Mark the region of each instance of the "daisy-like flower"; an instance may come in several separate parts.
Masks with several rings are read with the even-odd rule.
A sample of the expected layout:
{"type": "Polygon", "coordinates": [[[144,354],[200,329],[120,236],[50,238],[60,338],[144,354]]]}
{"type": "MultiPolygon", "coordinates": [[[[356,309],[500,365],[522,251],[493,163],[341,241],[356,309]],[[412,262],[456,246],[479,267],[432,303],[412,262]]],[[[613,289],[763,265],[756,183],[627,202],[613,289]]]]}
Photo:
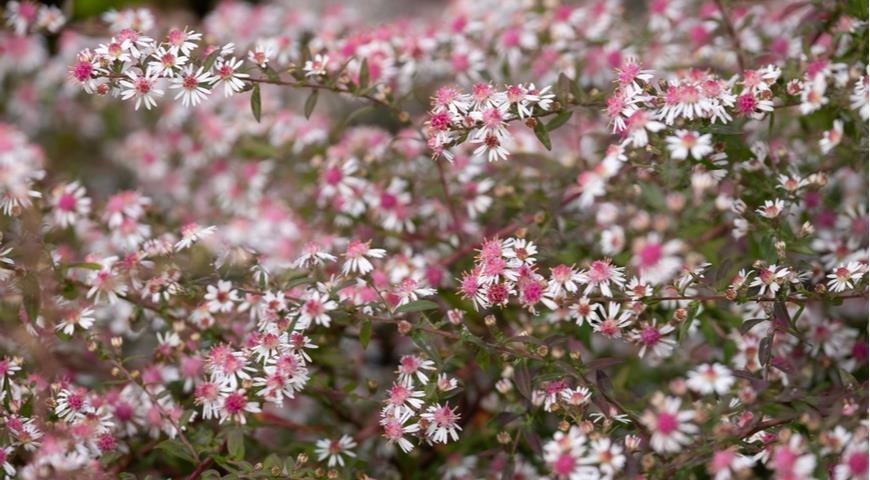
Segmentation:
{"type": "Polygon", "coordinates": [[[337,308],[338,304],[334,301],[329,299],[327,295],[315,290],[309,290],[306,294],[302,304],[298,310],[299,318],[295,328],[299,330],[305,330],[311,325],[312,321],[320,326],[329,327],[331,322],[328,312],[337,308]]]}
{"type": "Polygon", "coordinates": [[[197,48],[197,42],[202,39],[202,34],[193,30],[189,30],[185,27],[184,29],[173,28],[168,32],[166,40],[171,50],[178,54],[189,56],[192,51],[197,48]]]}
{"type": "Polygon", "coordinates": [[[193,65],[187,65],[173,80],[173,85],[169,88],[180,90],[173,99],[177,100],[180,98],[184,107],[194,107],[207,98],[212,91],[205,86],[212,82],[213,78],[211,74],[200,67],[194,72],[193,65]]]}
{"type": "Polygon", "coordinates": [[[659,358],[663,358],[670,354],[670,353],[676,345],[676,340],[666,337],[676,329],[671,325],[667,324],[658,327],[653,321],[652,323],[644,323],[637,331],[633,332],[632,339],[641,346],[639,353],[639,357],[644,357],[649,350],[653,355],[659,358]]]}
{"type": "Polygon", "coordinates": [[[54,412],[57,416],[69,423],[82,418],[92,410],[92,406],[84,393],[80,391],[67,389],[65,388],[60,391],[56,399],[54,412]]]}
{"type": "Polygon", "coordinates": [[[104,294],[111,304],[115,304],[120,296],[125,295],[127,291],[127,285],[121,282],[121,281],[113,270],[113,267],[119,258],[115,256],[105,258],[100,262],[101,266],[100,270],[91,272],[88,282],[91,286],[87,294],[87,298],[93,298],[96,303],[100,302],[104,294]]]}
{"type": "Polygon", "coordinates": [[[261,409],[259,402],[253,401],[248,401],[245,390],[225,392],[219,400],[220,407],[218,411],[219,423],[223,424],[227,421],[232,421],[244,425],[246,422],[246,413],[259,413],[261,409]]]}
{"type": "Polygon", "coordinates": [[[415,423],[407,424],[413,415],[412,411],[406,410],[399,414],[388,414],[383,417],[380,422],[383,429],[383,436],[387,439],[387,443],[391,445],[398,445],[404,453],[408,453],[413,450],[414,446],[409,440],[405,438],[405,434],[412,434],[417,432],[421,429],[419,423],[415,423]]]}
{"type": "Polygon", "coordinates": [[[456,378],[450,377],[444,373],[440,373],[436,380],[436,385],[439,391],[444,392],[452,391],[454,389],[458,387],[458,382],[456,378]]]}
{"type": "Polygon", "coordinates": [[[211,381],[216,383],[223,387],[225,386],[232,390],[236,390],[242,382],[251,379],[250,374],[254,369],[248,365],[248,356],[245,351],[234,351],[227,345],[223,344],[214,346],[209,353],[206,364],[208,369],[211,374],[211,381]]]}
{"type": "Polygon", "coordinates": [[[240,301],[237,290],[233,289],[233,284],[229,281],[220,280],[216,286],[210,284],[207,288],[207,292],[204,298],[207,302],[208,310],[213,313],[222,312],[226,313],[233,310],[235,303],[240,301]]]}
{"type": "Polygon", "coordinates": [[[689,373],[686,385],[692,390],[703,395],[708,395],[715,393],[720,396],[728,393],[735,382],[735,378],[727,367],[718,363],[712,364],[702,364],[694,370],[689,373]]]}
{"type": "Polygon", "coordinates": [[[653,291],[651,286],[637,277],[633,277],[627,284],[625,288],[625,292],[631,299],[636,301],[652,295],[653,291]]]}
{"type": "Polygon", "coordinates": [[[429,380],[428,376],[424,372],[424,370],[435,370],[435,365],[433,361],[429,360],[425,360],[413,355],[407,355],[400,358],[399,366],[396,373],[399,375],[399,381],[406,384],[411,384],[415,378],[423,385],[427,384],[429,380]]]}
{"type": "Polygon", "coordinates": [[[585,387],[576,387],[575,389],[567,388],[561,391],[561,398],[566,404],[574,406],[582,405],[588,402],[591,395],[591,393],[589,389],[585,387]]]}
{"type": "Polygon", "coordinates": [[[248,60],[261,68],[265,68],[269,61],[275,54],[275,45],[271,42],[258,42],[253,50],[248,52],[248,60]]]}
{"type": "Polygon", "coordinates": [[[537,246],[532,242],[522,238],[513,238],[513,237],[504,241],[502,256],[507,259],[508,263],[511,268],[517,268],[523,265],[534,265],[536,261],[535,256],[538,253],[537,246]]]}
{"type": "Polygon", "coordinates": [[[386,415],[393,415],[400,416],[407,411],[412,412],[421,408],[424,402],[421,399],[425,397],[425,393],[419,390],[415,390],[411,382],[399,382],[394,384],[387,392],[388,398],[384,401],[385,405],[382,412],[386,415]]]}
{"type": "Polygon", "coordinates": [[[590,322],[594,332],[611,339],[621,338],[623,329],[631,324],[632,313],[628,310],[621,310],[621,304],[614,302],[610,302],[606,313],[602,307],[600,313],[596,313],[594,317],[590,322]]]}
{"type": "Polygon", "coordinates": [[[839,145],[843,137],[843,122],[837,118],[833,123],[832,129],[824,132],[822,138],[818,143],[823,154],[827,154],[838,145],[839,145]]]}
{"type": "Polygon", "coordinates": [[[581,272],[581,281],[587,285],[583,295],[588,295],[596,290],[600,291],[603,296],[609,297],[613,297],[613,293],[610,287],[612,282],[619,289],[623,288],[625,280],[624,272],[624,267],[619,267],[613,266],[610,259],[606,259],[593,261],[588,269],[581,272]]]}
{"type": "Polygon", "coordinates": [[[779,183],[777,187],[793,194],[809,184],[808,180],[802,178],[796,174],[786,175],[780,174],[778,178],[779,183]]]}
{"type": "Polygon", "coordinates": [[[329,55],[316,54],[313,59],[305,61],[303,68],[306,77],[317,77],[327,75],[327,68],[329,61],[329,55]]]}
{"type": "Polygon", "coordinates": [[[128,71],[128,78],[123,79],[119,83],[122,88],[121,95],[121,99],[126,100],[135,99],[135,109],[137,110],[143,105],[149,110],[157,105],[155,98],[163,95],[164,91],[157,86],[158,79],[153,73],[139,74],[134,71],[128,71]]]}
{"type": "Polygon", "coordinates": [[[317,266],[321,266],[328,262],[334,262],[337,258],[324,250],[322,246],[315,242],[308,242],[305,246],[301,255],[294,260],[292,267],[307,269],[317,266]]]}
{"type": "Polygon", "coordinates": [[[842,292],[845,290],[854,288],[854,284],[860,281],[866,271],[866,267],[862,264],[858,262],[848,262],[850,263],[840,265],[831,273],[827,275],[828,281],[827,285],[828,289],[836,293],[842,292]]]}
{"type": "Polygon", "coordinates": [[[813,474],[817,463],[816,457],[812,452],[808,452],[804,440],[800,434],[794,432],[788,440],[788,444],[776,446],[767,462],[768,466],[774,470],[776,479],[806,479],[813,478],[813,474]]]}
{"type": "Polygon", "coordinates": [[[772,200],[765,200],[764,204],[756,210],[756,213],[766,218],[772,219],[777,217],[781,214],[785,207],[785,202],[781,199],[776,199],[772,200]]]}
{"type": "Polygon", "coordinates": [[[233,57],[229,59],[220,58],[214,68],[214,73],[212,81],[214,85],[223,85],[225,97],[229,97],[243,89],[245,85],[244,79],[249,78],[249,74],[238,72],[238,69],[242,66],[243,60],[233,57]]]}
{"type": "Polygon", "coordinates": [[[341,467],[345,467],[345,456],[355,458],[356,454],[351,449],[355,448],[357,444],[349,435],[344,435],[337,440],[327,438],[316,441],[315,452],[318,457],[318,461],[323,461],[328,459],[327,465],[331,468],[337,465],[341,467]]]}
{"type": "Polygon", "coordinates": [[[699,160],[713,152],[712,141],[712,134],[706,134],[701,135],[697,132],[685,130],[677,130],[674,136],[669,136],[665,139],[672,158],[682,160],[686,159],[690,154],[694,159],[699,160]]]}
{"type": "Polygon", "coordinates": [[[76,223],[81,218],[85,217],[90,213],[91,207],[91,199],[87,197],[85,188],[77,181],[57,187],[53,190],[51,197],[51,203],[53,210],[54,222],[61,228],[66,228],[76,223]]]}
{"type": "Polygon", "coordinates": [[[163,47],[159,47],[152,55],[153,60],[149,62],[147,68],[149,73],[157,77],[171,77],[175,75],[177,71],[187,63],[187,57],[177,55],[174,51],[166,49],[163,47]]]}
{"type": "Polygon", "coordinates": [[[343,255],[345,257],[345,261],[342,267],[342,274],[347,275],[357,273],[364,275],[372,271],[374,267],[368,258],[382,258],[386,255],[386,251],[382,249],[376,249],[370,248],[370,241],[364,243],[356,239],[349,241],[346,251],[343,255]]]}
{"type": "Polygon", "coordinates": [[[8,478],[13,478],[16,473],[16,469],[9,461],[11,455],[13,451],[12,447],[6,447],[0,448],[0,465],[2,465],[3,470],[8,478]]]}
{"type": "Polygon", "coordinates": [[[592,304],[585,295],[577,300],[578,301],[569,308],[570,316],[574,319],[578,326],[582,326],[584,322],[588,322],[591,324],[598,319],[597,313],[598,309],[602,308],[600,304],[592,304]]]}
{"type": "Polygon", "coordinates": [[[827,87],[827,78],[823,75],[816,75],[812,80],[803,82],[803,89],[801,93],[801,103],[799,107],[801,114],[806,115],[816,111],[828,103],[829,99],[825,95],[827,87]]]}
{"type": "Polygon", "coordinates": [[[174,247],[177,252],[188,248],[205,237],[212,235],[216,230],[215,226],[202,227],[196,223],[188,223],[182,227],[181,231],[182,239],[175,243],[174,247]]]}
{"type": "Polygon", "coordinates": [[[62,332],[67,335],[73,335],[76,329],[87,330],[91,328],[95,321],[93,314],[94,312],[92,308],[88,307],[82,309],[74,308],[64,313],[60,321],[56,326],[55,329],[62,332]]]}
{"type": "Polygon", "coordinates": [[[733,478],[746,478],[744,476],[755,463],[753,459],[737,452],[736,448],[727,448],[715,452],[707,465],[707,472],[712,475],[714,480],[729,480],[733,478]]]}
{"type": "Polygon", "coordinates": [[[624,133],[626,137],[625,143],[629,143],[635,147],[640,148],[646,146],[649,141],[648,131],[653,133],[661,131],[665,128],[665,124],[653,119],[652,114],[643,110],[637,110],[628,117],[626,121],[626,127],[624,133]]]}
{"type": "Polygon", "coordinates": [[[600,473],[587,456],[587,438],[585,432],[575,425],[566,432],[558,431],[554,434],[553,439],[543,446],[544,460],[554,477],[560,480],[589,479],[600,478],[600,473]]]}
{"type": "Polygon", "coordinates": [[[578,285],[582,280],[582,276],[571,266],[561,264],[550,269],[551,277],[548,283],[547,292],[548,296],[556,297],[564,292],[571,293],[576,293],[578,290],[578,285]]]}
{"type": "Polygon", "coordinates": [[[699,428],[690,422],[695,416],[694,411],[680,411],[681,399],[673,397],[666,397],[658,392],[651,401],[653,408],[646,411],[641,418],[641,421],[651,433],[650,445],[657,453],[670,453],[679,452],[683,446],[692,443],[692,436],[698,432],[699,428]]]}
{"type": "Polygon", "coordinates": [[[759,269],[756,277],[754,277],[748,287],[759,287],[758,296],[764,296],[766,292],[772,298],[779,290],[782,284],[791,271],[788,267],[779,267],[775,264],[759,269]]]}
{"type": "Polygon", "coordinates": [[[863,120],[868,120],[870,117],[870,88],[868,88],[868,80],[870,80],[870,76],[866,75],[856,81],[852,92],[850,96],[850,105],[852,110],[858,111],[863,120]]]}
{"type": "Polygon", "coordinates": [[[640,280],[656,285],[661,284],[673,278],[682,265],[682,260],[675,255],[682,250],[683,246],[682,242],[678,240],[663,242],[657,233],[653,233],[635,242],[632,262],[639,274],[640,280]]]}
{"type": "Polygon", "coordinates": [[[428,422],[426,433],[428,440],[434,443],[447,443],[448,437],[454,441],[459,440],[458,431],[462,430],[458,423],[460,416],[455,412],[455,408],[451,409],[448,404],[443,405],[437,404],[433,404],[420,416],[428,422]]]}

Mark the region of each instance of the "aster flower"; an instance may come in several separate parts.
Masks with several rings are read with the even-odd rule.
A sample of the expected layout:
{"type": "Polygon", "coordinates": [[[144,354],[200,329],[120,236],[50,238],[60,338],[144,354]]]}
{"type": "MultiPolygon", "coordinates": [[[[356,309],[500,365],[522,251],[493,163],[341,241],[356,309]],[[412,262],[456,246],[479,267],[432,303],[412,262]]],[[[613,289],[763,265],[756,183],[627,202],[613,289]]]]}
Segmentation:
{"type": "Polygon", "coordinates": [[[207,286],[207,292],[204,298],[206,300],[209,311],[213,313],[222,312],[226,313],[232,311],[236,303],[240,301],[237,290],[233,289],[233,285],[230,281],[220,280],[216,286],[212,285],[207,286]]]}
{"type": "Polygon", "coordinates": [[[459,436],[457,432],[463,430],[458,423],[460,416],[455,412],[455,408],[451,409],[448,404],[442,405],[437,403],[429,406],[427,410],[420,415],[422,419],[427,421],[426,435],[429,441],[436,443],[447,443],[448,437],[454,441],[458,441],[459,436]]]}
{"type": "Polygon", "coordinates": [[[219,58],[214,67],[212,81],[213,85],[223,85],[224,92],[224,96],[228,97],[241,91],[245,85],[244,79],[249,78],[249,75],[238,71],[244,61],[233,57],[229,59],[219,58]]]}
{"type": "Polygon", "coordinates": [[[327,74],[327,68],[329,61],[329,55],[316,54],[312,60],[307,60],[304,65],[303,68],[306,77],[319,77],[327,74]]]}
{"type": "Polygon", "coordinates": [[[192,65],[188,65],[173,79],[173,83],[170,88],[180,90],[173,99],[177,100],[180,98],[184,107],[194,107],[207,98],[211,94],[211,90],[205,86],[212,82],[213,78],[211,74],[200,67],[194,72],[192,65]]]}
{"type": "Polygon", "coordinates": [[[720,364],[716,363],[714,364],[702,364],[689,373],[686,385],[692,390],[703,395],[708,395],[715,393],[721,396],[727,394],[736,380],[728,368],[720,364]]]}
{"type": "Polygon", "coordinates": [[[157,78],[153,73],[139,74],[134,71],[129,71],[126,78],[119,82],[122,88],[121,97],[124,100],[135,99],[135,109],[137,110],[143,105],[149,110],[157,105],[155,98],[163,95],[164,91],[157,86],[157,78]]]}
{"type": "Polygon", "coordinates": [[[406,424],[413,416],[412,411],[406,410],[399,414],[388,414],[383,417],[380,422],[383,430],[383,436],[386,438],[389,445],[398,445],[403,452],[408,453],[412,451],[414,447],[412,443],[404,437],[407,434],[413,434],[419,431],[420,427],[419,423],[406,424]]]}
{"type": "Polygon", "coordinates": [[[681,399],[673,397],[666,397],[658,392],[652,401],[653,408],[646,411],[641,418],[641,422],[648,428],[651,433],[650,445],[657,453],[670,453],[679,452],[683,446],[690,444],[693,436],[699,432],[699,428],[690,422],[695,416],[695,412],[680,410],[681,399]]]}
{"type": "Polygon", "coordinates": [[[55,188],[52,193],[51,200],[54,216],[54,222],[61,228],[66,228],[75,224],[80,218],[87,217],[91,209],[91,199],[86,196],[86,190],[79,182],[75,181],[55,188]]]}
{"type": "Polygon", "coordinates": [[[690,153],[694,159],[699,160],[713,152],[712,141],[712,134],[705,134],[701,135],[695,132],[684,130],[677,130],[674,136],[669,136],[665,138],[672,158],[680,160],[686,159],[690,153]]]}
{"type": "Polygon", "coordinates": [[[342,267],[342,274],[347,275],[357,273],[364,275],[370,272],[374,268],[368,258],[382,258],[386,255],[386,251],[382,249],[376,249],[370,248],[370,242],[364,243],[354,239],[349,242],[346,251],[343,255],[345,257],[345,261],[342,267]]]}
{"type": "Polygon", "coordinates": [[[345,466],[345,457],[355,458],[356,454],[351,450],[358,445],[349,435],[343,435],[337,440],[327,438],[316,441],[315,451],[319,461],[328,460],[327,465],[331,468],[337,465],[341,467],[345,466]]]}
{"type": "Polygon", "coordinates": [[[842,292],[848,289],[853,289],[855,283],[859,282],[866,272],[866,266],[858,262],[848,262],[850,263],[840,265],[831,273],[825,277],[829,279],[827,285],[828,289],[836,293],[842,292]]]}

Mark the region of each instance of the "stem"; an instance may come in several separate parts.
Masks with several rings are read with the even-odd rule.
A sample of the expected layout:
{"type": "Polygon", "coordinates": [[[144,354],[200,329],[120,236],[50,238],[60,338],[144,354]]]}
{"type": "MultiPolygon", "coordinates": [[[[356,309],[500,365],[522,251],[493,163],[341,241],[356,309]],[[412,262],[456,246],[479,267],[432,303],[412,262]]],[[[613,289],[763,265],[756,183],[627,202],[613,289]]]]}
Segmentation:
{"type": "Polygon", "coordinates": [[[734,50],[736,55],[739,68],[741,73],[745,70],[746,64],[739,36],[734,27],[729,14],[721,0],[714,0],[714,1],[722,16],[724,26],[734,45],[734,50]]]}

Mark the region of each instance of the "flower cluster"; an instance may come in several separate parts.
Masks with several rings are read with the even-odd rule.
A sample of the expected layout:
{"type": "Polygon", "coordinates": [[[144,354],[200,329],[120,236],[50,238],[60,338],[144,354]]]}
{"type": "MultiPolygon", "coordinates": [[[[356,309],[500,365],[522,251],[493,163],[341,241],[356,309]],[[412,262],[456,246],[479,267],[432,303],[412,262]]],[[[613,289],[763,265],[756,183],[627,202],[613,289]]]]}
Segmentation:
{"type": "Polygon", "coordinates": [[[0,34],[0,419],[0,478],[509,478],[518,479],[715,478],[868,478],[868,163],[868,22],[861,2],[622,0],[519,2],[460,0],[438,8],[415,4],[412,19],[375,5],[221,1],[202,17],[144,7],[108,11],[92,19],[77,2],[67,10],[24,0],[6,2],[0,34]]]}

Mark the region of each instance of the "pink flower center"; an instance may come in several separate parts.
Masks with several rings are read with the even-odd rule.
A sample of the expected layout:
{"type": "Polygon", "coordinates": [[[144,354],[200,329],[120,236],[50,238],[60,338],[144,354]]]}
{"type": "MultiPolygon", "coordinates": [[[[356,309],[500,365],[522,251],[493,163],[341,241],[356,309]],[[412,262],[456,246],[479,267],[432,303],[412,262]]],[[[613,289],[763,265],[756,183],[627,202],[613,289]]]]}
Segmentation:
{"type": "Polygon", "coordinates": [[[237,393],[232,393],[225,399],[224,406],[225,409],[229,414],[234,415],[240,413],[244,408],[246,403],[245,399],[241,394],[237,393]]]}
{"type": "Polygon", "coordinates": [[[77,202],[76,198],[73,194],[69,193],[64,193],[58,201],[58,208],[62,210],[71,212],[75,211],[77,202]]]}
{"type": "Polygon", "coordinates": [[[673,415],[669,413],[665,412],[661,412],[658,416],[656,422],[656,430],[661,433],[665,435],[669,435],[677,430],[678,424],[677,418],[673,415]]]}
{"type": "Polygon", "coordinates": [[[552,469],[554,474],[561,476],[567,476],[571,475],[573,471],[576,463],[576,459],[569,454],[562,454],[553,464],[552,469]]]}
{"type": "Polygon", "coordinates": [[[638,255],[639,263],[642,268],[649,268],[655,266],[661,259],[663,252],[662,246],[657,243],[650,242],[643,246],[638,255]]]}
{"type": "Polygon", "coordinates": [[[640,335],[640,339],[643,344],[647,346],[653,346],[657,344],[660,340],[662,336],[658,329],[651,326],[647,326],[642,329],[640,335]]]}

